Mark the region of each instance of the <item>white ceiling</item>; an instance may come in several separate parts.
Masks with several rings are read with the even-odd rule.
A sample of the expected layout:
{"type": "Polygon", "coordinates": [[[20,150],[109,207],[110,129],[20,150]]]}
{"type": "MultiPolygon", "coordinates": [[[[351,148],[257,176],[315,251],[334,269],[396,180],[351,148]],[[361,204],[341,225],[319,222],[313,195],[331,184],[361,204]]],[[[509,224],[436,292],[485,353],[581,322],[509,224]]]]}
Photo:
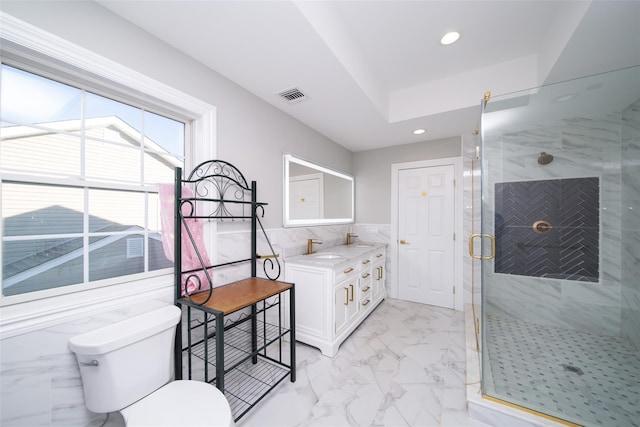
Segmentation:
{"type": "Polygon", "coordinates": [[[359,151],[472,133],[479,122],[480,102],[486,90],[496,95],[624,67],[640,64],[640,0],[562,1],[558,0],[446,1],[280,1],[97,0],[100,4],[218,72],[278,108],[352,151],[359,151]],[[294,87],[300,89],[309,99],[291,105],[274,94],[294,87]],[[439,38],[448,30],[459,30],[463,36],[456,44],[446,47],[439,45],[439,38]],[[411,134],[415,128],[425,128],[428,133],[418,136],[411,134]]]}

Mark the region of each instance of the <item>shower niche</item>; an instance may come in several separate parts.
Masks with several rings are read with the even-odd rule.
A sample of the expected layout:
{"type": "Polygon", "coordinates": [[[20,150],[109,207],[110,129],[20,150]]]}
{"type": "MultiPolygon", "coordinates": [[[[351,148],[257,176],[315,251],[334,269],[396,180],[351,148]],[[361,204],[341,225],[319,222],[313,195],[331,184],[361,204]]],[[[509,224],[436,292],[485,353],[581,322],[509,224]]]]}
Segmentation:
{"type": "Polygon", "coordinates": [[[556,179],[495,183],[495,232],[496,248],[494,265],[496,273],[591,282],[599,282],[599,248],[600,220],[599,216],[600,184],[598,176],[584,178],[556,179]]]}

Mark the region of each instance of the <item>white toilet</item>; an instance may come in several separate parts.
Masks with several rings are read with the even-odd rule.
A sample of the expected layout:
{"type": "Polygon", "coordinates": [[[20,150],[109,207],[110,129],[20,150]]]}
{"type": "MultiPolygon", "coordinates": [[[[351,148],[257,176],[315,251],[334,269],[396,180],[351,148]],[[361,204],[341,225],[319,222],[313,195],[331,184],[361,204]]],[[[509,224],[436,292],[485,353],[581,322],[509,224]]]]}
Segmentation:
{"type": "Polygon", "coordinates": [[[214,385],[198,381],[171,381],[173,368],[172,355],[176,326],[181,316],[181,310],[174,306],[168,306],[92,331],[70,338],[69,347],[76,355],[80,368],[87,409],[97,413],[120,411],[128,427],[147,426],[174,426],[231,427],[235,426],[229,404],[223,394],[214,385]]]}

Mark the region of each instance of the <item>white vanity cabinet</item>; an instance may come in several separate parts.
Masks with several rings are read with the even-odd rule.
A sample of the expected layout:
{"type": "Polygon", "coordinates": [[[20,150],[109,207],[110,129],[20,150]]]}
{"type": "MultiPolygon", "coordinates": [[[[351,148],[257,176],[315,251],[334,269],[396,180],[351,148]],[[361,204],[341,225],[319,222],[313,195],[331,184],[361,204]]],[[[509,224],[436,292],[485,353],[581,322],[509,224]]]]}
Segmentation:
{"type": "Polygon", "coordinates": [[[348,280],[340,283],[333,288],[334,298],[334,303],[332,308],[334,313],[334,318],[332,323],[335,334],[339,334],[351,323],[353,319],[358,313],[358,280],[357,275],[353,274],[348,280]]]}
{"type": "Polygon", "coordinates": [[[340,345],[386,296],[383,276],[378,267],[385,263],[385,247],[380,244],[354,247],[335,247],[316,254],[297,256],[285,261],[285,280],[295,283],[296,307],[296,339],[300,341],[320,349],[324,355],[332,357],[336,354],[340,345]]]}
{"type": "Polygon", "coordinates": [[[384,247],[374,252],[372,262],[372,297],[374,300],[378,300],[386,296],[386,291],[385,284],[386,274],[385,270],[386,266],[386,252],[384,247]]]}

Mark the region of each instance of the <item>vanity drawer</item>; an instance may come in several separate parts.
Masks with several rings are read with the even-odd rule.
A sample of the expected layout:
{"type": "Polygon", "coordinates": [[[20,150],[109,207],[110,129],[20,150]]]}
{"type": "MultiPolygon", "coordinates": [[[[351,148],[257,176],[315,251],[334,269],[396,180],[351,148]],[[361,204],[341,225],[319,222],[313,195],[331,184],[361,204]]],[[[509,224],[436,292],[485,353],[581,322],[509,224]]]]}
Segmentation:
{"type": "Polygon", "coordinates": [[[361,293],[361,297],[365,296],[370,293],[372,292],[373,286],[371,281],[367,281],[367,282],[360,284],[360,286],[359,288],[361,293]]]}
{"type": "Polygon", "coordinates": [[[360,310],[366,309],[369,304],[373,301],[372,283],[370,281],[360,286],[360,295],[359,299],[360,303],[360,310]]]}
{"type": "Polygon", "coordinates": [[[371,256],[367,256],[360,259],[360,267],[364,272],[367,268],[368,269],[370,270],[373,262],[373,260],[371,256]]]}
{"type": "Polygon", "coordinates": [[[353,262],[345,265],[343,267],[335,269],[334,274],[335,282],[337,283],[350,278],[357,275],[359,270],[359,266],[357,262],[353,262]]]}

